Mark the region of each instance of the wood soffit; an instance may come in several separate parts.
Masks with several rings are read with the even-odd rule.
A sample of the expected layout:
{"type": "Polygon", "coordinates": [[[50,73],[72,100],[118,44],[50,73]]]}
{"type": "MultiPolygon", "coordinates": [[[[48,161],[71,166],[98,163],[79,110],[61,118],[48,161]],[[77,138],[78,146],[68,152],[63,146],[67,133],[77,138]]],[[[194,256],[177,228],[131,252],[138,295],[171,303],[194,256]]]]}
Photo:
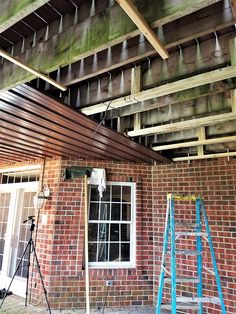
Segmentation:
{"type": "Polygon", "coordinates": [[[0,150],[4,157],[8,156],[9,160],[13,161],[24,160],[28,158],[43,158],[57,156],[72,156],[80,158],[100,159],[101,160],[105,159],[119,161],[144,162],[169,162],[166,158],[141,145],[134,142],[128,138],[98,123],[84,115],[61,103],[26,85],[21,85],[9,91],[2,92],[0,95],[0,110],[1,118],[0,123],[1,135],[1,145],[0,150]]]}

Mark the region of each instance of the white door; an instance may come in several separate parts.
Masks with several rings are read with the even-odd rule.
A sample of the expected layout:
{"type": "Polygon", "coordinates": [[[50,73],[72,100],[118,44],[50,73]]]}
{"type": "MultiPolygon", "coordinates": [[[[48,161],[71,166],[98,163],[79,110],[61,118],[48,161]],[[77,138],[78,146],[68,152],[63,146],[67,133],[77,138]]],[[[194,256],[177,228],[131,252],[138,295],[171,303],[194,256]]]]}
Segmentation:
{"type": "Polygon", "coordinates": [[[28,216],[36,215],[33,203],[33,199],[38,189],[38,182],[28,182],[26,183],[17,183],[0,185],[0,289],[7,288],[15,272],[16,267],[20,260],[22,260],[18,271],[15,276],[10,289],[14,294],[25,297],[26,279],[28,260],[28,254],[21,256],[28,242],[30,231],[29,233],[30,223],[23,223],[23,221],[27,220],[28,216]]]}

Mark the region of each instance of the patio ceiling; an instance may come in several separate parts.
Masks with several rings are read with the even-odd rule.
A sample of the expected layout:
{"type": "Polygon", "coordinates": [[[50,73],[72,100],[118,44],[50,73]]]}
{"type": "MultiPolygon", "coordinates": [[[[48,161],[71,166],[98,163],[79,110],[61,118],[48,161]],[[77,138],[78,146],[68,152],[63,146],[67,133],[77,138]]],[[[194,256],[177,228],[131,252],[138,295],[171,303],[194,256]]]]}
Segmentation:
{"type": "Polygon", "coordinates": [[[60,156],[64,157],[73,156],[79,158],[100,159],[104,159],[120,161],[143,162],[166,162],[169,160],[157,153],[102,125],[82,114],[37,90],[27,85],[21,85],[11,90],[0,93],[0,161],[16,162],[25,160],[60,156]]]}

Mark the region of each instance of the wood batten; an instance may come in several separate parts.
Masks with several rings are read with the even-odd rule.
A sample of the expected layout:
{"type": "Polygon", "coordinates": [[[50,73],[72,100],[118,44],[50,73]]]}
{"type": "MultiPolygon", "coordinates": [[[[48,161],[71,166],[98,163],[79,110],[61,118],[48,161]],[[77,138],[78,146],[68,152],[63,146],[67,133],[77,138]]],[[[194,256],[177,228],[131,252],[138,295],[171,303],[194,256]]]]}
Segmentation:
{"type": "Polygon", "coordinates": [[[218,123],[222,123],[230,121],[236,120],[236,114],[232,113],[224,113],[226,114],[221,114],[194,119],[187,120],[179,122],[166,124],[153,127],[151,127],[139,130],[136,130],[128,132],[128,135],[131,137],[142,136],[158,134],[170,133],[171,132],[176,132],[184,130],[197,128],[199,127],[213,125],[218,123]]]}
{"type": "Polygon", "coordinates": [[[208,154],[200,156],[192,156],[180,157],[172,158],[172,161],[176,162],[179,161],[187,161],[205,159],[221,158],[230,157],[234,157],[236,156],[236,152],[225,152],[227,153],[222,153],[208,154]]]}
{"type": "Polygon", "coordinates": [[[23,69],[39,78],[40,78],[52,85],[59,89],[63,91],[67,91],[67,87],[66,87],[52,79],[46,75],[23,63],[17,59],[1,49],[0,50],[0,56],[9,61],[15,64],[23,69]]]}
{"type": "Polygon", "coordinates": [[[1,115],[0,128],[4,130],[1,134],[1,139],[7,143],[9,142],[9,153],[14,153],[26,155],[29,159],[42,157],[63,156],[76,156],[80,158],[101,159],[121,161],[121,160],[135,162],[167,162],[167,159],[149,149],[130,140],[126,137],[115,132],[99,124],[85,116],[32,88],[26,85],[22,85],[17,87],[10,91],[0,93],[0,107],[1,115]],[[8,133],[9,129],[14,136],[11,141],[8,133]]]}
{"type": "Polygon", "coordinates": [[[236,66],[231,66],[211,71],[200,74],[184,79],[179,80],[174,82],[165,84],[157,87],[146,90],[136,94],[130,95],[116,99],[112,100],[112,105],[108,109],[109,102],[105,102],[81,109],[81,113],[82,112],[87,115],[91,115],[109,110],[123,107],[151,99],[182,91],[207,84],[213,83],[219,81],[228,79],[236,76],[236,66]]]}
{"type": "MultiPolygon", "coordinates": [[[[197,129],[197,133],[199,141],[204,141],[206,138],[205,128],[206,127],[202,126],[197,129]]],[[[204,154],[204,149],[203,145],[199,145],[197,148],[198,157],[199,156],[205,155],[204,154]]]]}
{"type": "Polygon", "coordinates": [[[205,145],[210,145],[223,143],[232,142],[236,142],[236,136],[229,136],[225,137],[222,137],[210,139],[200,140],[186,142],[171,144],[154,146],[151,148],[155,151],[162,151],[166,150],[177,149],[187,147],[191,147],[205,145]]]}
{"type": "Polygon", "coordinates": [[[144,36],[145,36],[160,56],[164,59],[168,58],[169,55],[167,51],[156,35],[155,33],[135,6],[132,1],[124,0],[116,0],[122,8],[136,25],[144,36]]]}

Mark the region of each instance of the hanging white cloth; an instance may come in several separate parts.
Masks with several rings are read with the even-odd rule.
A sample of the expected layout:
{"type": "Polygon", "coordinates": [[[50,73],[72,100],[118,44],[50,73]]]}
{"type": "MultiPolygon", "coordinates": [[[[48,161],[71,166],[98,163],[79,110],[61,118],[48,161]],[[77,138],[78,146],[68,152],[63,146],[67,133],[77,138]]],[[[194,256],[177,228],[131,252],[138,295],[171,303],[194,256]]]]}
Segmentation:
{"type": "Polygon", "coordinates": [[[99,193],[99,195],[102,199],[103,193],[106,189],[106,173],[105,169],[99,168],[93,168],[90,178],[88,178],[88,183],[92,185],[96,185],[99,193]]]}

